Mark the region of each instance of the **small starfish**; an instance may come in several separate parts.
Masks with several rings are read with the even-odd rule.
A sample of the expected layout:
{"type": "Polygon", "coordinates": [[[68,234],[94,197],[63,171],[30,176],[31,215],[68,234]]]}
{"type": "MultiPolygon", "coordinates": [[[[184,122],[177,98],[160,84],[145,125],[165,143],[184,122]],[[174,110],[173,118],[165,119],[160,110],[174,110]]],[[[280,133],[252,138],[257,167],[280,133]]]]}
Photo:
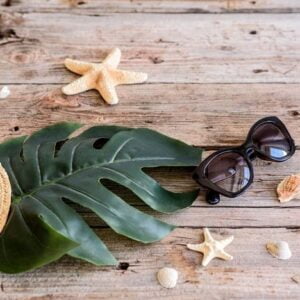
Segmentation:
{"type": "Polygon", "coordinates": [[[235,236],[231,236],[223,240],[218,241],[213,239],[208,229],[209,228],[204,228],[204,242],[200,244],[187,244],[187,248],[191,250],[197,251],[203,253],[202,267],[203,266],[207,266],[211,260],[217,257],[226,260],[231,260],[234,258],[233,257],[224,251],[224,248],[230,244],[233,240],[235,236]]]}
{"type": "Polygon", "coordinates": [[[91,63],[70,59],[66,59],[64,63],[66,67],[73,72],[84,76],[63,87],[62,91],[67,95],[72,95],[93,89],[96,89],[107,103],[112,105],[117,104],[119,100],[115,88],[115,86],[122,84],[128,84],[141,83],[147,80],[147,74],[143,73],[138,73],[116,69],[120,62],[121,56],[121,50],[115,47],[103,61],[102,63],[91,63]]]}

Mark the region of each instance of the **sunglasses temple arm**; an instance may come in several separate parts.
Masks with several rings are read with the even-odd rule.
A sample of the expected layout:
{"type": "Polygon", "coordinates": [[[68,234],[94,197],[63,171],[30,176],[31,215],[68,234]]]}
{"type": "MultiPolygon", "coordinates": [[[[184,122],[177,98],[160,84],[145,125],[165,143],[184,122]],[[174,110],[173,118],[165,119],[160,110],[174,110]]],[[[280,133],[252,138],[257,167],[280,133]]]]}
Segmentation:
{"type": "Polygon", "coordinates": [[[219,193],[216,192],[212,190],[209,190],[206,195],[206,201],[210,204],[214,205],[219,203],[220,201],[220,197],[219,193]]]}

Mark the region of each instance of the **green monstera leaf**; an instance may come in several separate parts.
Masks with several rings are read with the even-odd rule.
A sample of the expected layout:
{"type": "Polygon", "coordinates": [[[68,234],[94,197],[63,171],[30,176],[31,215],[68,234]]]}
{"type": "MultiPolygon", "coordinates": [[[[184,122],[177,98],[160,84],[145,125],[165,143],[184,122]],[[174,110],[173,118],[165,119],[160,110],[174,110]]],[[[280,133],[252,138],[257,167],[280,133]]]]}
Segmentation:
{"type": "Polygon", "coordinates": [[[98,126],[90,128],[75,137],[74,133],[81,125],[73,123],[60,123],[40,130],[28,137],[23,137],[10,140],[0,145],[0,162],[7,172],[11,183],[13,195],[11,210],[8,220],[0,237],[0,271],[10,273],[22,272],[33,269],[53,261],[66,254],[82,259],[97,265],[116,265],[116,260],[101,240],[89,227],[77,212],[67,204],[69,200],[91,210],[116,232],[129,238],[145,243],[150,243],[161,239],[175,228],[140,211],[125,202],[102,184],[102,179],[108,179],[126,187],[132,191],[151,208],[159,212],[170,213],[191,205],[199,191],[184,193],[174,193],[166,190],[143,171],[143,168],[165,166],[196,166],[200,161],[202,151],[148,129],[132,129],[113,126],[98,126]],[[101,141],[104,146],[100,148],[101,141]]]}

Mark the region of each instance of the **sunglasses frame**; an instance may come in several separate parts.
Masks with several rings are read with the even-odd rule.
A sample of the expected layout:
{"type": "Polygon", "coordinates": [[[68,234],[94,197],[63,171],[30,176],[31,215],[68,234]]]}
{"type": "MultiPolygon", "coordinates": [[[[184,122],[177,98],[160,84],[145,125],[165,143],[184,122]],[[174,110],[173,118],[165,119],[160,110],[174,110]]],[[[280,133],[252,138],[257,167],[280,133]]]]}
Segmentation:
{"type": "Polygon", "coordinates": [[[242,194],[253,182],[254,177],[254,173],[252,161],[257,157],[263,160],[277,162],[282,162],[287,160],[294,154],[296,149],[294,141],[288,131],[286,127],[278,117],[272,116],[270,117],[266,117],[257,121],[250,129],[245,142],[241,146],[222,149],[215,152],[209,156],[204,160],[199,165],[194,172],[193,176],[194,180],[204,187],[208,188],[209,190],[230,198],[234,198],[242,194]],[[206,169],[213,159],[225,153],[237,153],[243,157],[245,161],[248,165],[250,173],[250,177],[248,183],[240,190],[236,192],[230,192],[223,189],[210,181],[205,175],[206,169]],[[253,135],[256,129],[261,126],[269,123],[274,124],[283,134],[287,139],[290,145],[290,151],[286,157],[280,158],[271,158],[256,148],[252,140],[253,135]]]}

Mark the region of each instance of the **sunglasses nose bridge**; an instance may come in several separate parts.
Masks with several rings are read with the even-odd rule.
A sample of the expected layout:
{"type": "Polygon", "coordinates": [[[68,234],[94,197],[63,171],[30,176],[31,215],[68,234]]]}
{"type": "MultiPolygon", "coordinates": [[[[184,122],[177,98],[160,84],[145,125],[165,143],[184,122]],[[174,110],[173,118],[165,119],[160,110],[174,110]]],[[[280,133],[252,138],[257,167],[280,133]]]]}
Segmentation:
{"type": "Polygon", "coordinates": [[[252,146],[253,145],[246,147],[243,152],[245,156],[251,160],[252,162],[255,158],[256,160],[257,155],[254,147],[252,146]]]}

